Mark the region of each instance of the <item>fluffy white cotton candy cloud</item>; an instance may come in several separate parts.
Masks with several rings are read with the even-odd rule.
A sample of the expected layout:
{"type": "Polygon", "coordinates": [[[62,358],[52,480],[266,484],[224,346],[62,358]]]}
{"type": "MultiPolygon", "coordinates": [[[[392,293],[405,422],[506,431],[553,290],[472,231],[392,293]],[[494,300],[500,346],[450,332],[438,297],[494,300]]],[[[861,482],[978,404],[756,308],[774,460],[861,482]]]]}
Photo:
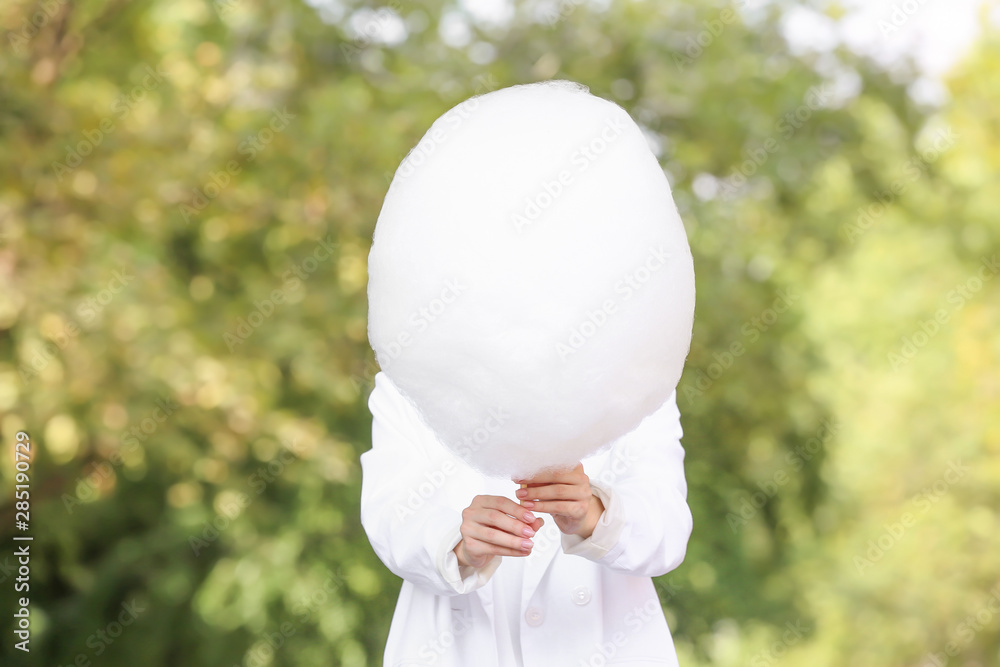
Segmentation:
{"type": "Polygon", "coordinates": [[[369,260],[369,337],[382,370],[414,405],[441,441],[477,468],[493,477],[529,476],[544,469],[571,466],[630,431],[667,400],[678,383],[690,343],[694,306],[694,277],[690,249],[666,179],[638,126],[622,108],[567,81],[510,87],[467,100],[439,118],[398,168],[378,219],[369,260]]]}

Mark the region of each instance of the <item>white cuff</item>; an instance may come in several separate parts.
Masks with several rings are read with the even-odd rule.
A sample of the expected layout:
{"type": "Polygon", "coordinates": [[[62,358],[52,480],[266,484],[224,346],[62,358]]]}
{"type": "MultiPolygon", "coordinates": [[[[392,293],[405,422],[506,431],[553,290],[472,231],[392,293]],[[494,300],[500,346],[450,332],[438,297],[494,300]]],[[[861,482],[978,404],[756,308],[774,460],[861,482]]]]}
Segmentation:
{"type": "Polygon", "coordinates": [[[472,592],[486,584],[501,563],[501,556],[497,555],[493,556],[486,564],[479,568],[475,568],[471,566],[459,566],[457,556],[454,552],[454,548],[462,539],[460,530],[457,525],[446,537],[438,556],[437,567],[440,574],[447,583],[459,594],[464,594],[472,592]]]}
{"type": "Polygon", "coordinates": [[[591,480],[590,484],[593,492],[601,501],[605,508],[590,537],[585,539],[575,535],[562,534],[561,539],[563,552],[569,555],[578,555],[593,561],[597,561],[605,557],[618,543],[625,524],[621,503],[616,495],[599,483],[591,480]]]}

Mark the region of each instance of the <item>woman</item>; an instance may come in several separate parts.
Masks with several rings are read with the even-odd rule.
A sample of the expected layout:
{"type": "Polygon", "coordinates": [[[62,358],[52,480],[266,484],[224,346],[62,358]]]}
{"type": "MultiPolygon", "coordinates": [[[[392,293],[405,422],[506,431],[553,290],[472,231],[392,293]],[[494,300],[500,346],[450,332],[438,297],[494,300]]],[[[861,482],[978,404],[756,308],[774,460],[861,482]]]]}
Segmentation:
{"type": "Polygon", "coordinates": [[[361,520],[374,549],[385,565],[404,580],[390,629],[383,664],[387,666],[436,665],[460,667],[546,667],[566,665],[677,665],[675,650],[651,577],[665,574],[682,563],[692,526],[683,467],[682,431],[675,393],[663,406],[605,452],[585,459],[574,470],[538,475],[518,498],[516,481],[489,479],[471,468],[441,444],[384,373],[378,373],[369,405],[373,415],[372,448],[361,456],[363,472],[361,520]],[[547,513],[554,520],[546,521],[536,514],[547,513]]]}

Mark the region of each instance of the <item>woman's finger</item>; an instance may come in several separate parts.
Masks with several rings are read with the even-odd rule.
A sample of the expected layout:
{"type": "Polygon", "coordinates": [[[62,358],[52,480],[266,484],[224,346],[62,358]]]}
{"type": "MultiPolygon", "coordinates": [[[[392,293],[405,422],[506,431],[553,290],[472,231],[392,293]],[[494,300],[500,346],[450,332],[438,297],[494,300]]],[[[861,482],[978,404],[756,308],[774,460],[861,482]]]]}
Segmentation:
{"type": "Polygon", "coordinates": [[[506,548],[519,552],[528,551],[532,548],[533,544],[530,540],[522,536],[516,536],[488,526],[480,524],[473,524],[468,531],[468,535],[481,542],[494,545],[494,546],[506,548]]]}
{"type": "Polygon", "coordinates": [[[544,486],[532,487],[517,490],[516,495],[523,500],[580,500],[585,498],[591,494],[590,488],[579,485],[561,484],[549,484],[544,486]]]}
{"type": "Polygon", "coordinates": [[[477,554],[478,556],[497,555],[503,556],[522,557],[527,556],[531,550],[513,549],[498,546],[480,541],[473,538],[466,538],[466,543],[465,547],[467,552],[477,554]]]}
{"type": "Polygon", "coordinates": [[[558,515],[567,516],[576,519],[580,518],[586,515],[588,505],[577,501],[542,501],[540,502],[531,502],[530,506],[533,511],[547,513],[553,515],[558,515]]]}
{"type": "Polygon", "coordinates": [[[536,519],[532,513],[511,499],[501,496],[477,496],[470,508],[478,506],[487,509],[495,509],[527,523],[533,522],[536,519]]]}
{"type": "Polygon", "coordinates": [[[578,463],[577,465],[569,469],[547,471],[531,478],[511,480],[518,484],[526,484],[530,487],[554,483],[578,483],[585,475],[582,463],[578,463]]]}
{"type": "Polygon", "coordinates": [[[498,510],[491,510],[483,509],[478,516],[474,517],[479,524],[493,527],[503,531],[511,535],[522,538],[530,538],[534,536],[535,532],[530,523],[519,520],[509,516],[503,512],[498,510]]]}

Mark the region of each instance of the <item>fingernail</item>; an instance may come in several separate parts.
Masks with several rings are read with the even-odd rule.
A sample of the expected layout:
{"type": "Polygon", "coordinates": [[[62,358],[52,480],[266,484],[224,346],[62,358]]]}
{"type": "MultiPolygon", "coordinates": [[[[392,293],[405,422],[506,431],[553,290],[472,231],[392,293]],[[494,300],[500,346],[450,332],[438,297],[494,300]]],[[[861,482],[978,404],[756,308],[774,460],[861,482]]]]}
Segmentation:
{"type": "Polygon", "coordinates": [[[525,512],[523,516],[524,520],[529,522],[533,522],[535,519],[534,515],[529,512],[525,512]]]}
{"type": "Polygon", "coordinates": [[[534,507],[534,503],[531,501],[524,500],[526,501],[522,501],[522,506],[528,508],[534,507]]]}
{"type": "Polygon", "coordinates": [[[527,537],[531,537],[536,533],[529,527],[525,527],[523,530],[523,534],[527,537]]]}
{"type": "Polygon", "coordinates": [[[516,492],[517,497],[526,497],[527,495],[527,490],[525,489],[521,489],[516,492]]]}
{"type": "Polygon", "coordinates": [[[522,549],[527,550],[531,549],[533,543],[529,540],[524,540],[522,543],[522,549]]]}

